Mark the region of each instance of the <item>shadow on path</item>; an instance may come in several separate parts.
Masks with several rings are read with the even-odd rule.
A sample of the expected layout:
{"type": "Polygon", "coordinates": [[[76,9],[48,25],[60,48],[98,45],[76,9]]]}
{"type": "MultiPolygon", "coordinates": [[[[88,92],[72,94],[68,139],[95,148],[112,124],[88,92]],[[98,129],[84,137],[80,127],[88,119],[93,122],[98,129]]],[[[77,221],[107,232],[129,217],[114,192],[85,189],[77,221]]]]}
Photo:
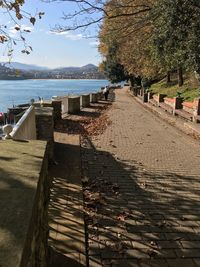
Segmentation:
{"type": "Polygon", "coordinates": [[[135,162],[125,162],[121,161],[113,155],[105,151],[97,150],[93,145],[90,140],[86,138],[83,142],[83,146],[81,150],[83,176],[87,178],[84,187],[85,215],[87,239],[87,252],[90,267],[97,266],[107,266],[111,267],[119,266],[194,266],[200,257],[199,249],[200,243],[200,207],[199,198],[200,188],[199,177],[194,176],[188,177],[166,172],[144,170],[144,166],[135,162]]]}

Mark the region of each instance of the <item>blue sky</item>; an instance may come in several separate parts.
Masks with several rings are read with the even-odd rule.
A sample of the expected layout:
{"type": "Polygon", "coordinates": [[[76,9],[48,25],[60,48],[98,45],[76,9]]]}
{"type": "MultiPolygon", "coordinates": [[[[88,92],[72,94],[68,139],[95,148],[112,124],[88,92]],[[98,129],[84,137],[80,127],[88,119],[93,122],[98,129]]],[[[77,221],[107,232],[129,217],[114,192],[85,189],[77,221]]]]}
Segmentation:
{"type": "MultiPolygon", "coordinates": [[[[26,34],[27,43],[33,48],[33,52],[28,56],[21,53],[22,48],[21,45],[17,45],[14,50],[13,57],[13,61],[50,67],[51,68],[63,66],[82,66],[89,63],[98,64],[101,60],[97,47],[97,39],[93,38],[84,38],[85,33],[80,31],[61,33],[63,34],[56,34],[51,31],[56,24],[65,25],[66,23],[62,18],[63,12],[67,13],[73,11],[74,7],[67,2],[59,3],[44,3],[39,0],[27,0],[23,9],[34,15],[38,11],[42,11],[46,13],[41,20],[38,19],[34,27],[26,19],[20,22],[20,23],[24,29],[29,29],[33,32],[26,34]]],[[[0,24],[6,24],[11,35],[14,37],[17,33],[14,29],[15,24],[11,20],[6,14],[2,15],[0,12],[0,24]]],[[[4,53],[4,48],[1,44],[0,51],[0,61],[6,61],[7,57],[4,53]]],[[[87,35],[92,34],[94,37],[94,29],[90,28],[91,33],[87,33],[87,35]]]]}

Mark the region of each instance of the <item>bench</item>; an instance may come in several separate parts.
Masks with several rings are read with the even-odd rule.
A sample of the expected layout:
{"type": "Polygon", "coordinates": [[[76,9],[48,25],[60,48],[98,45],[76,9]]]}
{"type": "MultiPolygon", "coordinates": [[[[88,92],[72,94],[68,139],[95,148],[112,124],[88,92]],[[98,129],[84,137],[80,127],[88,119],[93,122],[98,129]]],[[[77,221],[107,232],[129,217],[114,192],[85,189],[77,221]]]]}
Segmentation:
{"type": "Polygon", "coordinates": [[[159,105],[160,107],[171,114],[173,114],[173,107],[163,102],[162,101],[159,105]]]}
{"type": "Polygon", "coordinates": [[[193,121],[193,115],[190,113],[184,110],[177,109],[176,111],[175,109],[175,115],[177,115],[183,118],[184,119],[191,121],[193,121]]]}
{"type": "Polygon", "coordinates": [[[193,121],[197,122],[195,123],[200,123],[200,115],[197,115],[193,117],[193,121]]]}
{"type": "Polygon", "coordinates": [[[158,106],[158,102],[154,99],[153,98],[149,100],[149,103],[153,105],[154,106],[158,106]]]}

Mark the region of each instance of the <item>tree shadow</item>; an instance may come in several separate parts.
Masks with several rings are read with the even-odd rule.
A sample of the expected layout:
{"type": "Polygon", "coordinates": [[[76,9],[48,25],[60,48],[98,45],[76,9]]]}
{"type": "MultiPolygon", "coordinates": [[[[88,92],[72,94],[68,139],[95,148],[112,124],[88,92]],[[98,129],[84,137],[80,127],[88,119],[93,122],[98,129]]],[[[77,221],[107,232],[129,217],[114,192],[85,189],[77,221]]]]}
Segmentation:
{"type": "Polygon", "coordinates": [[[67,144],[61,140],[57,140],[54,146],[55,151],[54,152],[56,164],[57,165],[51,166],[50,173],[53,182],[51,187],[51,191],[49,209],[49,228],[50,232],[49,239],[49,247],[50,251],[49,258],[49,266],[70,266],[74,267],[79,266],[85,266],[84,261],[85,263],[85,229],[83,217],[83,209],[81,181],[80,168],[80,146],[67,144]]]}
{"type": "Polygon", "coordinates": [[[200,211],[199,194],[200,192],[199,177],[189,176],[183,176],[172,172],[148,171],[142,165],[135,162],[123,162],[116,158],[111,154],[105,151],[98,151],[87,138],[84,142],[84,146],[81,151],[83,163],[82,163],[83,177],[88,177],[89,182],[84,184],[85,213],[87,244],[87,255],[89,259],[89,267],[98,264],[106,264],[109,266],[120,266],[125,263],[135,260],[136,267],[143,262],[150,266],[153,262],[159,266],[166,263],[165,259],[185,258],[190,259],[191,255],[198,254],[198,247],[195,248],[195,242],[200,240],[200,211]],[[162,258],[163,262],[159,262],[162,258]]]}
{"type": "MultiPolygon", "coordinates": [[[[54,224],[52,231],[64,238],[56,243],[60,250],[55,249],[58,254],[53,258],[54,266],[61,266],[60,260],[71,266],[82,266],[79,260],[81,255],[86,257],[86,265],[91,267],[97,264],[106,264],[110,266],[121,266],[126,263],[128,267],[134,260],[137,265],[144,262],[148,266],[154,263],[161,267],[166,258],[190,258],[192,253],[198,253],[198,249],[193,248],[196,241],[200,241],[200,209],[199,198],[200,187],[194,187],[199,184],[198,177],[182,176],[172,172],[148,171],[139,163],[122,161],[106,151],[97,150],[89,138],[85,137],[82,142],[81,153],[81,166],[83,183],[84,205],[84,227],[83,220],[79,223],[83,209],[83,204],[80,200],[80,192],[75,191],[80,182],[73,178],[67,187],[65,183],[66,177],[66,171],[59,175],[57,185],[61,186],[62,190],[54,188],[52,196],[56,201],[50,204],[54,212],[51,219],[54,224]],[[68,262],[68,256],[73,251],[76,255],[72,262],[68,262]],[[68,215],[63,214],[63,204],[68,210],[68,215]],[[190,242],[186,250],[182,247],[184,243],[190,242]],[[81,241],[81,248],[75,244],[81,241]],[[193,184],[194,189],[190,189],[189,184],[193,184]],[[85,254],[80,254],[86,246],[85,254]],[[80,240],[85,234],[85,239],[80,240]],[[59,228],[55,227],[59,223],[59,228]]],[[[70,164],[73,172],[74,168],[71,163],[74,159],[71,155],[69,144],[64,149],[59,143],[57,150],[60,155],[62,166],[70,164]],[[68,155],[64,154],[68,151],[68,155]]],[[[79,146],[73,146],[74,156],[79,158],[79,146]]],[[[57,238],[51,239],[54,243],[57,238]]]]}
{"type": "Polygon", "coordinates": [[[60,253],[56,251],[51,248],[50,247],[50,252],[49,250],[51,262],[50,261],[48,266],[54,266],[65,267],[67,266],[72,267],[70,266],[75,267],[84,267],[85,265],[80,264],[75,260],[72,258],[66,256],[61,253],[60,253]]]}

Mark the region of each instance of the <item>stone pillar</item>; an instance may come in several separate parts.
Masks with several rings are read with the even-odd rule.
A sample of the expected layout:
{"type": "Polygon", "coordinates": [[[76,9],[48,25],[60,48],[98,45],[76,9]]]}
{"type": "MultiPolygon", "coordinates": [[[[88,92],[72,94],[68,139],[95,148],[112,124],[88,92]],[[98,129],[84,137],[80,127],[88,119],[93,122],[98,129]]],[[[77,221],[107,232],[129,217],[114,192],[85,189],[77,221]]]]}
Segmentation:
{"type": "Polygon", "coordinates": [[[143,96],[144,94],[144,89],[142,87],[140,90],[140,96],[143,96]]]}
{"type": "Polygon", "coordinates": [[[36,108],[35,109],[36,127],[36,131],[37,139],[39,140],[43,140],[47,141],[47,144],[49,152],[49,159],[53,161],[54,157],[54,127],[53,108],[51,107],[40,107],[36,108]]]}
{"type": "Polygon", "coordinates": [[[70,96],[72,97],[68,97],[68,113],[71,114],[78,114],[76,113],[80,112],[80,97],[78,96],[70,96]]]}
{"type": "Polygon", "coordinates": [[[167,96],[164,94],[158,94],[158,103],[164,102],[164,98],[167,96]]]}
{"type": "Polygon", "coordinates": [[[136,87],[132,87],[132,91],[134,96],[137,96],[138,94],[138,88],[136,87]]]}
{"type": "Polygon", "coordinates": [[[143,102],[146,103],[148,102],[148,93],[144,93],[143,96],[143,102]]]}
{"type": "Polygon", "coordinates": [[[102,100],[103,98],[103,92],[98,92],[98,100],[102,100]]]}
{"type": "Polygon", "coordinates": [[[97,101],[101,100],[100,99],[100,93],[99,92],[95,93],[97,94],[97,101]]]}
{"type": "Polygon", "coordinates": [[[197,116],[200,116],[200,98],[196,98],[195,100],[194,98],[193,107],[193,122],[198,122],[199,120],[198,121],[197,116]]]}
{"type": "Polygon", "coordinates": [[[47,107],[40,107],[36,108],[35,109],[36,123],[36,127],[37,139],[40,140],[47,140],[45,141],[53,140],[53,131],[54,127],[53,112],[53,108],[47,107]]]}
{"type": "Polygon", "coordinates": [[[53,110],[53,114],[54,122],[57,120],[60,120],[62,116],[62,104],[61,100],[53,100],[52,103],[53,110]]]}
{"type": "Polygon", "coordinates": [[[81,98],[81,107],[83,108],[91,106],[90,105],[90,95],[88,94],[86,95],[82,95],[81,98]]]}
{"type": "Polygon", "coordinates": [[[153,93],[152,92],[148,92],[148,103],[150,100],[151,99],[153,98],[153,93]]]}
{"type": "Polygon", "coordinates": [[[183,98],[179,97],[175,97],[174,100],[175,98],[175,107],[173,108],[178,109],[182,109],[183,98]]]}
{"type": "Polygon", "coordinates": [[[98,102],[98,98],[97,93],[91,93],[90,96],[90,102],[93,103],[97,103],[98,102]]]}

